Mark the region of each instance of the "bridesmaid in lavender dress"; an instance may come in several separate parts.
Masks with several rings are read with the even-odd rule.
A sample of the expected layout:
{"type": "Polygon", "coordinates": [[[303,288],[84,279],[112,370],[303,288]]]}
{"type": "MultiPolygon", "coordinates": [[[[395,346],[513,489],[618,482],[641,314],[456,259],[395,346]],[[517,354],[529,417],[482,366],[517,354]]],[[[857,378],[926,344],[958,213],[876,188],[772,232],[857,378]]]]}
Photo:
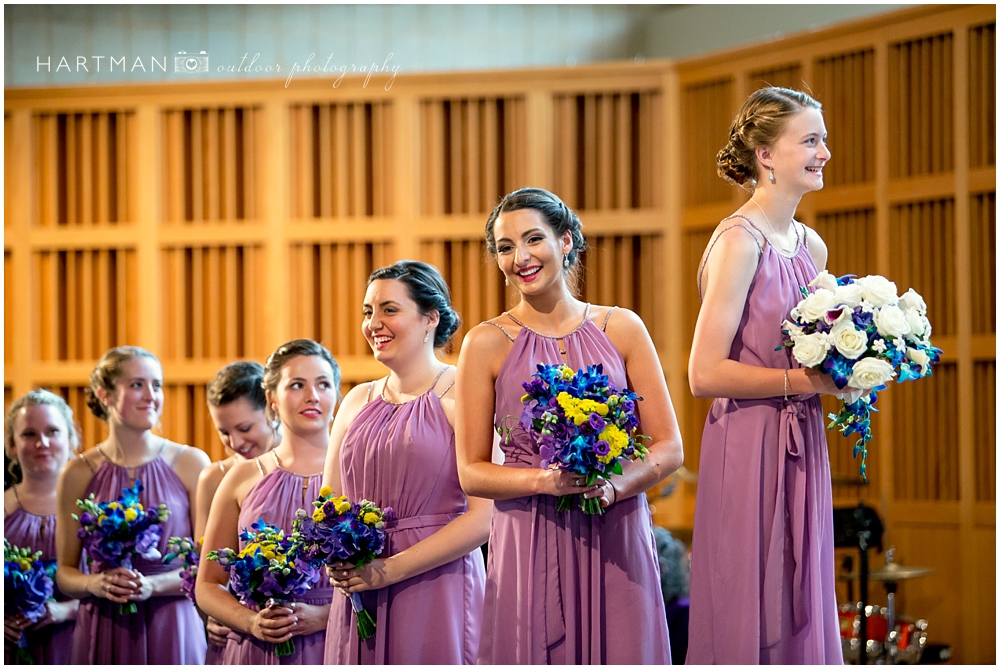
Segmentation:
{"type": "Polygon", "coordinates": [[[820,104],[800,91],[768,87],[751,94],[732,124],[729,143],[717,157],[720,176],[748,188],[753,198],[719,226],[705,253],[698,282],[703,299],[688,365],[691,390],[698,397],[715,397],[703,434],[693,537],[688,662],[698,664],[843,663],[835,596],[831,480],[820,393],[840,393],[827,375],[799,367],[781,344],[781,323],[801,298],[801,291],[825,265],[828,251],[818,234],[792,219],[802,194],[823,187],[822,167],[830,157],[820,104]]]}
{"type": "Polygon", "coordinates": [[[447,343],[461,322],[451,305],[448,288],[436,269],[422,262],[404,261],[375,271],[370,277],[363,307],[363,332],[377,360],[389,368],[389,377],[355,387],[346,397],[335,422],[325,473],[325,483],[353,500],[367,499],[394,510],[395,519],[387,522],[387,546],[382,556],[360,570],[348,564],[333,565],[332,582],[344,593],[362,592],[366,608],[376,621],[376,635],[359,641],[350,599],[336,596],[327,630],[325,664],[474,664],[479,641],[485,578],[481,547],[488,537],[491,502],[465,496],[459,484],[455,458],[453,368],[439,361],[434,351],[447,343]]]}
{"type": "Polygon", "coordinates": [[[181,594],[179,564],[165,564],[159,559],[135,559],[132,569],[93,564],[81,570],[82,543],[76,534],[79,526],[70,515],[78,511],[75,501],[92,493],[99,502],[111,501],[140,478],[144,489],[139,498],[145,507],[165,503],[172,513],[163,526],[158,549],[165,555],[169,536],[191,536],[197,478],[209,461],[203,451],[171,442],[150,432],[158,423],[163,404],[162,369],[156,357],[141,348],[128,346],[111,349],[101,358],[92,374],[88,404],[95,415],[108,422],[109,439],[69,462],[60,479],[58,489],[57,545],[59,562],[57,577],[60,590],[81,600],[74,636],[71,661],[76,664],[200,664],[204,661],[206,645],[201,621],[193,605],[181,594]],[[137,613],[120,614],[119,603],[136,602],[137,613]]]}
{"type": "MultiPolygon", "coordinates": [[[[42,552],[42,560],[55,560],[56,486],[59,474],[79,442],[72,411],[62,398],[46,390],[32,391],[11,403],[5,419],[6,430],[5,451],[12,462],[19,465],[21,473],[20,481],[4,492],[4,538],[15,546],[42,552]]],[[[27,640],[27,650],[36,664],[69,664],[74,626],[79,604],[78,600],[68,598],[56,591],[56,601],[47,602],[46,612],[37,622],[32,623],[19,614],[5,617],[5,665],[13,664],[17,645],[23,634],[27,640]]]]}
{"type": "Polygon", "coordinates": [[[289,532],[297,509],[309,507],[321,488],[321,475],[328,448],[330,423],[339,394],[340,368],[327,349],[313,340],[301,339],[283,344],[270,356],[265,367],[263,381],[266,392],[268,417],[282,422],[284,438],[278,446],[255,459],[236,462],[223,479],[211,503],[195,594],[201,609],[230,630],[222,664],[322,664],[325,632],[333,590],[323,579],[309,591],[288,604],[261,609],[243,606],[227,589],[228,575],[216,562],[205,559],[209,551],[224,548],[244,548],[237,534],[260,518],[289,532]],[[295,653],[277,658],[273,645],[294,638],[295,653]]]}
{"type": "MultiPolygon", "coordinates": [[[[266,400],[263,383],[264,368],[257,362],[242,361],[232,363],[221,369],[207,387],[207,400],[210,416],[225,448],[234,452],[229,457],[204,469],[199,478],[197,490],[197,507],[194,537],[199,540],[204,536],[211,503],[225,473],[237,462],[254,459],[270,450],[280,442],[279,422],[268,420],[265,414],[266,400]]],[[[214,618],[208,617],[206,623],[208,646],[205,665],[221,664],[230,629],[218,623],[214,618]]]]}
{"type": "Polygon", "coordinates": [[[520,302],[508,313],[471,329],[463,344],[457,374],[457,429],[459,474],[466,493],[494,499],[483,628],[478,661],[490,664],[661,664],[670,662],[669,643],[650,513],[644,493],[683,464],[681,440],[659,359],[643,322],[630,310],[586,305],[572,296],[567,276],[584,245],[579,219],[559,198],[545,190],[528,188],[504,196],[487,221],[486,244],[507,280],[519,290],[520,302]],[[645,400],[639,405],[640,431],[652,437],[648,459],[626,463],[623,474],[585,488],[583,478],[556,469],[540,469],[538,447],[519,426],[502,446],[506,460],[501,467],[491,461],[494,428],[521,412],[522,385],[540,364],[565,363],[576,369],[599,363],[617,386],[633,388],[645,400]],[[557,497],[582,492],[587,498],[599,498],[604,515],[556,511],[557,497]]]}

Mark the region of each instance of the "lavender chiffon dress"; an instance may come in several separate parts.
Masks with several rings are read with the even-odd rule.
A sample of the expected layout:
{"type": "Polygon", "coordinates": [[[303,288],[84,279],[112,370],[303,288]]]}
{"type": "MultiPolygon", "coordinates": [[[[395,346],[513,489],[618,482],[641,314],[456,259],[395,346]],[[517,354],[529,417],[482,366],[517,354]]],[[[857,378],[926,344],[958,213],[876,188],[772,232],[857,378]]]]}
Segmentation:
{"type": "MultiPolygon", "coordinates": [[[[103,598],[88,597],[81,600],[73,641],[71,663],[76,664],[203,664],[207,645],[203,624],[193,604],[179,593],[173,596],[156,596],[137,604],[137,613],[119,614],[119,604],[103,598]]],[[[158,547],[162,555],[168,554],[167,541],[170,536],[192,536],[189,501],[186,488],[171,466],[160,456],[150,462],[135,468],[135,477],[141,480],[144,489],[139,499],[146,509],[164,502],[172,513],[162,527],[162,535],[158,547]]],[[[98,502],[112,501],[120,495],[122,488],[131,487],[133,482],[126,468],[104,459],[97,467],[83,497],[93,493],[98,502]]],[[[133,561],[133,568],[147,576],[169,572],[182,566],[180,559],[166,565],[159,559],[148,560],[139,558],[133,561]]]]}
{"type": "MultiPolygon", "coordinates": [[[[383,557],[394,555],[427,538],[467,510],[467,500],[459,484],[455,451],[455,435],[434,388],[413,401],[398,406],[378,397],[371,399],[371,385],[368,402],[360,411],[345,435],[341,458],[343,493],[353,500],[369,499],[381,507],[391,506],[397,519],[387,522],[387,544],[383,557]]],[[[336,594],[327,631],[326,664],[474,664],[479,641],[485,581],[485,572],[481,551],[477,549],[453,561],[389,587],[362,593],[366,609],[376,621],[376,634],[371,639],[359,640],[350,599],[336,594]]]]}
{"type": "MultiPolygon", "coordinates": [[[[277,466],[265,475],[248,493],[241,506],[238,522],[240,532],[262,517],[267,523],[280,527],[290,534],[296,510],[300,508],[310,510],[312,501],[319,497],[322,474],[306,477],[296,475],[277,466]]],[[[284,665],[323,664],[325,632],[321,631],[307,635],[293,636],[295,651],[288,656],[278,657],[275,653],[275,644],[262,641],[251,635],[232,630],[223,656],[222,665],[284,665]]],[[[320,581],[302,597],[294,597],[292,601],[319,606],[330,604],[334,592],[325,575],[321,575],[320,581]]],[[[261,470],[260,457],[276,457],[273,451],[257,458],[257,465],[261,470]]]]}
{"type": "MultiPolygon", "coordinates": [[[[695,664],[843,664],[835,593],[831,481],[822,407],[818,396],[811,394],[789,398],[743,399],[715,399],[707,419],[702,439],[692,552],[688,662],[695,664]]],[[[801,298],[800,286],[805,286],[819,273],[802,238],[793,257],[783,256],[770,243],[764,246],[731,349],[730,359],[760,367],[786,369],[797,365],[781,344],[781,324],[801,298]]]]}
{"type": "MultiPolygon", "coordinates": [[[[478,661],[487,664],[670,664],[669,640],[650,510],[644,493],[610,505],[603,515],[587,515],[576,509],[564,513],[556,510],[557,497],[538,495],[496,501],[492,520],[483,629],[478,661]]],[[[607,320],[599,327],[589,319],[589,304],[586,318],[576,330],[562,338],[546,337],[523,326],[515,339],[497,324],[514,343],[496,379],[496,426],[515,424],[522,410],[523,382],[528,380],[538,364],[562,364],[559,342],[564,343],[568,364],[575,370],[600,363],[612,382],[621,388],[628,387],[623,358],[604,332],[607,320]]],[[[538,446],[518,425],[507,443],[502,443],[506,467],[539,468],[538,446]]]]}
{"type": "MultiPolygon", "coordinates": [[[[34,551],[42,551],[42,560],[56,560],[55,539],[56,515],[34,515],[20,506],[4,518],[4,537],[13,545],[20,547],[29,547],[34,551]]],[[[70,655],[75,621],[68,621],[63,623],[48,625],[38,629],[29,629],[24,632],[27,640],[27,650],[36,664],[64,665],[70,663],[70,655]]],[[[5,641],[5,665],[13,664],[17,650],[16,645],[5,641]]],[[[68,599],[56,590],[55,597],[59,602],[68,599]]]]}

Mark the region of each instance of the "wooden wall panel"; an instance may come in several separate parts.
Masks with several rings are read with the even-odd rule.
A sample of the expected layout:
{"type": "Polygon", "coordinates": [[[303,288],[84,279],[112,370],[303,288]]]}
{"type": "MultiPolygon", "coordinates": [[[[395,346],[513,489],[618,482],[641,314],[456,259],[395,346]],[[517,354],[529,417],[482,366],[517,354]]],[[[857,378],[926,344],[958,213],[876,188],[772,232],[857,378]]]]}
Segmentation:
{"type": "Polygon", "coordinates": [[[5,251],[4,256],[4,357],[5,365],[9,365],[13,360],[13,348],[15,319],[13,294],[15,287],[15,283],[11,253],[5,251]]]}
{"type": "Polygon", "coordinates": [[[783,65],[772,66],[759,70],[750,72],[747,76],[748,90],[755,90],[768,86],[775,86],[796,89],[804,89],[806,85],[802,77],[802,68],[800,63],[794,62],[783,65]]]}
{"type": "Polygon", "coordinates": [[[598,94],[558,94],[553,97],[554,113],[554,175],[555,191],[572,208],[580,210],[597,209],[634,209],[655,207],[662,204],[655,199],[657,191],[650,182],[655,176],[649,165],[651,155],[658,155],[662,148],[658,130],[656,109],[663,97],[656,91],[612,91],[598,94]]]}
{"type": "Polygon", "coordinates": [[[970,203],[970,251],[972,255],[970,268],[971,272],[972,308],[972,333],[977,334],[990,334],[996,332],[996,215],[995,192],[973,196],[970,203]]]}
{"type": "Polygon", "coordinates": [[[856,52],[825,57],[816,60],[813,69],[813,93],[823,104],[832,158],[824,170],[824,179],[828,187],[873,182],[875,177],[875,95],[874,50],[867,49],[856,52]]]}
{"type": "Polygon", "coordinates": [[[292,136],[291,157],[292,206],[291,215],[296,218],[327,218],[336,217],[383,216],[391,214],[391,199],[387,198],[389,177],[394,168],[388,148],[393,142],[391,134],[392,106],[387,102],[348,102],[335,104],[292,105],[289,110],[292,136]]]}
{"type": "Polygon", "coordinates": [[[162,141],[163,198],[161,203],[163,222],[168,225],[192,222],[224,221],[239,222],[257,217],[254,195],[258,182],[253,157],[257,152],[256,146],[259,142],[256,127],[260,110],[251,106],[194,107],[168,108],[161,113],[162,141]]]}
{"type": "Polygon", "coordinates": [[[134,113],[128,111],[104,110],[89,112],[36,114],[33,119],[34,149],[36,158],[34,166],[34,225],[46,228],[57,226],[97,226],[129,222],[134,219],[134,204],[129,196],[131,167],[127,150],[136,131],[134,113]]]}
{"type": "Polygon", "coordinates": [[[682,124],[687,130],[684,134],[684,204],[688,206],[730,201],[733,197],[732,187],[717,176],[715,158],[718,152],[727,142],[729,128],[741,101],[735,100],[733,80],[731,76],[685,86],[682,95],[682,124]]]}
{"type": "Polygon", "coordinates": [[[955,207],[952,199],[905,204],[892,208],[890,216],[892,236],[900,241],[894,244],[886,274],[897,286],[900,293],[912,288],[923,296],[927,304],[929,317],[936,335],[952,335],[957,333],[955,207]]]}
{"type": "Polygon", "coordinates": [[[970,28],[968,35],[968,61],[969,81],[968,85],[969,139],[970,167],[982,167],[995,165],[996,139],[996,81],[995,22],[970,28]]]}
{"type": "Polygon", "coordinates": [[[974,467],[976,484],[975,495],[976,502],[996,502],[996,361],[977,362],[974,366],[973,379],[973,395],[975,403],[974,415],[975,453],[974,467]]]}
{"type": "Polygon", "coordinates": [[[526,123],[525,97],[521,96],[498,97],[423,99],[420,104],[420,119],[422,134],[419,186],[421,204],[420,212],[426,215],[488,213],[502,195],[525,185],[527,166],[523,132],[518,132],[526,123]]]}
{"type": "Polygon", "coordinates": [[[95,416],[87,405],[87,385],[74,384],[76,385],[44,385],[47,389],[63,397],[72,410],[80,434],[81,450],[88,449],[108,438],[108,424],[95,416]]]}
{"type": "Polygon", "coordinates": [[[208,413],[205,384],[178,384],[166,383],[164,387],[164,408],[161,418],[162,432],[171,439],[179,443],[191,445],[202,449],[214,460],[222,459],[227,456],[208,413]]]}
{"type": "Polygon", "coordinates": [[[947,172],[954,168],[954,128],[953,35],[948,32],[932,36],[903,41],[892,45],[889,50],[889,122],[890,175],[895,178],[947,172]]]}

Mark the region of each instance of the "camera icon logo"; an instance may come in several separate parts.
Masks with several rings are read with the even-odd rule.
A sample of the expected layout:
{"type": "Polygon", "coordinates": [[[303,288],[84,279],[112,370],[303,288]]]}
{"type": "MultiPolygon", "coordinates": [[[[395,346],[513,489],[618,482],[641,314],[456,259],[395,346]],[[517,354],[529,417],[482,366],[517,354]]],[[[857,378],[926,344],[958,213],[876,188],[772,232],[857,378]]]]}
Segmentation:
{"type": "Polygon", "coordinates": [[[208,57],[207,52],[201,51],[197,54],[189,54],[183,50],[175,54],[174,61],[174,68],[175,72],[191,73],[208,72],[208,57]]]}

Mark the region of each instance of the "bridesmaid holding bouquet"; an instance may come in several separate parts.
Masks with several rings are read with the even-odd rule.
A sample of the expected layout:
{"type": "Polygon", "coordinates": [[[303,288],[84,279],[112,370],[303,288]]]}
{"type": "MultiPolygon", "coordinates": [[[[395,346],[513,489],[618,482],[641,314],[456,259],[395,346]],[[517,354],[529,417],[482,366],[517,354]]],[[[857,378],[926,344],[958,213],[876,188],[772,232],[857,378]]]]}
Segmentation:
{"type": "Polygon", "coordinates": [[[657,353],[643,322],[629,310],[581,303],[571,292],[571,273],[585,245],[579,219],[558,197],[543,189],[525,188],[506,195],[491,213],[486,226],[486,244],[508,282],[518,290],[521,299],[513,309],[470,330],[463,344],[457,373],[457,432],[459,476],[467,494],[494,499],[483,626],[478,662],[492,664],[662,664],[670,662],[669,643],[649,507],[644,493],[678,468],[683,460],[680,435],[657,353]],[[540,468],[539,445],[516,423],[522,412],[523,383],[530,380],[538,365],[564,363],[575,371],[598,363],[618,389],[629,388],[645,399],[638,406],[640,431],[651,437],[646,461],[626,461],[621,474],[599,479],[588,487],[585,477],[554,468],[540,468]],[[557,510],[560,496],[579,494],[600,501],[604,514],[557,510]],[[503,466],[492,463],[494,431],[514,425],[501,446],[505,457],[503,466]]]}
{"type": "MultiPolygon", "coordinates": [[[[21,472],[20,481],[4,492],[4,538],[16,546],[42,552],[41,560],[56,560],[56,484],[61,471],[80,444],[72,410],[61,397],[46,390],[36,389],[10,403],[5,420],[6,429],[5,450],[12,463],[18,464],[21,472]]],[[[20,615],[5,617],[5,665],[14,664],[15,651],[23,636],[27,642],[26,650],[36,664],[69,664],[73,633],[79,605],[79,600],[69,598],[56,591],[56,601],[48,601],[44,616],[34,624],[20,615]]]]}
{"type": "Polygon", "coordinates": [[[357,503],[365,499],[384,509],[390,506],[395,514],[386,522],[386,547],[379,558],[359,569],[344,563],[331,568],[332,582],[345,594],[361,592],[365,608],[375,620],[375,636],[360,640],[349,598],[336,597],[330,616],[325,664],[470,664],[476,661],[486,575],[480,547],[487,539],[492,504],[487,500],[466,496],[458,481],[453,424],[455,411],[454,368],[441,362],[434,352],[446,345],[460,324],[444,280],[433,266],[413,261],[402,261],[375,271],[369,278],[363,309],[362,331],[376,358],[390,370],[388,377],[356,386],[346,397],[334,424],[331,447],[325,471],[325,483],[357,503]]]}
{"type": "Polygon", "coordinates": [[[196,587],[196,598],[203,611],[230,630],[222,664],[322,664],[325,634],[333,592],[332,587],[315,587],[293,601],[259,609],[242,605],[227,589],[229,577],[219,562],[206,559],[209,552],[228,548],[241,551],[239,533],[260,519],[290,534],[297,509],[307,509],[318,495],[329,442],[329,427],[339,394],[340,368],[327,349],[313,340],[301,339],[282,344],[268,359],[262,380],[266,393],[268,419],[280,421],[284,436],[279,446],[251,460],[237,461],[223,479],[212,502],[207,522],[196,587]],[[294,653],[277,657],[276,645],[293,639],[294,653]]]}
{"type": "Polygon", "coordinates": [[[166,556],[169,536],[191,536],[198,476],[209,460],[204,451],[175,443],[153,433],[163,408],[163,370],[156,356],[138,347],[122,346],[108,350],[92,372],[87,404],[95,415],[108,423],[109,439],[69,462],[59,480],[57,498],[57,585],[64,593],[81,600],[72,648],[72,664],[202,664],[206,649],[202,624],[192,603],[182,595],[179,564],[164,564],[160,558],[135,560],[131,569],[93,563],[81,570],[82,541],[76,536],[80,525],[71,515],[78,512],[76,501],[93,493],[96,502],[111,502],[139,479],[144,489],[139,498],[146,509],[165,503],[171,514],[163,524],[158,551],[166,556]],[[135,603],[136,613],[124,613],[121,604],[135,603]]]}

